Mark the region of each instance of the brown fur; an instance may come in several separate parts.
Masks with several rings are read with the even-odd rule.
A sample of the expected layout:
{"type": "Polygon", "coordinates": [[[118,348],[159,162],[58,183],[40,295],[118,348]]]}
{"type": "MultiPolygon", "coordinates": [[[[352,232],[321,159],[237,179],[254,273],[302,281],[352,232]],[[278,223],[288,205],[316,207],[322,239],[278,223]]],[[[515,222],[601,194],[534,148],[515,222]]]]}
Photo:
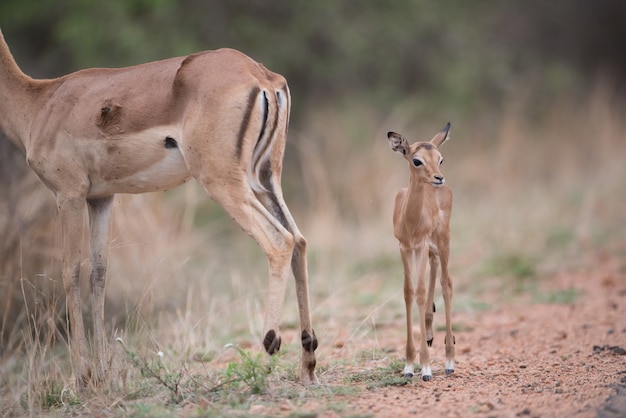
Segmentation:
{"type": "MultiPolygon", "coordinates": [[[[77,383],[82,387],[88,379],[97,382],[106,372],[104,357],[104,287],[108,254],[110,213],[114,193],[141,193],[172,188],[193,177],[260,246],[267,256],[270,268],[269,290],[264,330],[272,337],[271,352],[279,350],[281,313],[287,278],[292,264],[296,283],[301,329],[312,335],[306,263],[306,243],[283,199],[280,181],[290,107],[289,93],[285,79],[236,50],[221,49],[119,69],[86,69],[56,79],[34,80],[22,73],[12,57],[0,31],[0,128],[26,156],[29,165],[56,197],[62,227],[63,279],[72,331],[71,348],[77,383]],[[93,312],[95,366],[89,358],[80,302],[79,277],[83,213],[87,206],[89,214],[92,308],[93,312]]],[[[316,384],[314,352],[302,347],[301,381],[316,384]]]]}

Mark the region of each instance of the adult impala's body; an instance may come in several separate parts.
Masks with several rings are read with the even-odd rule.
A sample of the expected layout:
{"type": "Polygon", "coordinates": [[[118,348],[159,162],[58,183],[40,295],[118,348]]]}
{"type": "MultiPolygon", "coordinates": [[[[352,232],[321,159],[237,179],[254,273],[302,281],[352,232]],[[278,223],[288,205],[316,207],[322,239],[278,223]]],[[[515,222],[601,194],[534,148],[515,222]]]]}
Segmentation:
{"type": "Polygon", "coordinates": [[[263,345],[270,355],[280,348],[280,317],[289,270],[295,274],[302,338],[301,381],[316,384],[314,351],[318,344],[311,326],[306,258],[306,243],[283,200],[280,182],[290,106],[290,95],[285,79],[239,52],[227,49],[206,52],[120,69],[91,69],[48,80],[34,80],[22,73],[15,62],[0,31],[0,128],[26,156],[29,165],[56,197],[62,228],[63,263],[62,272],[71,326],[71,348],[76,378],[82,386],[89,378],[99,380],[105,371],[104,294],[109,238],[111,204],[115,193],[141,193],[172,188],[193,177],[261,247],[268,259],[270,275],[263,345]],[[89,361],[79,290],[79,274],[85,205],[89,212],[91,273],[90,277],[94,326],[96,368],[92,368],[89,361]]]}
{"type": "Polygon", "coordinates": [[[432,378],[428,348],[432,345],[433,337],[432,325],[434,309],[434,290],[438,265],[441,264],[441,283],[445,307],[446,325],[446,351],[445,372],[450,375],[454,370],[454,338],[452,334],[451,317],[452,283],[448,273],[448,263],[450,234],[449,225],[452,203],[452,193],[439,169],[444,159],[438,149],[449,137],[450,123],[445,129],[435,135],[430,142],[417,142],[411,145],[403,136],[393,132],[388,133],[389,144],[393,150],[402,154],[409,163],[409,185],[399,191],[396,198],[393,217],[394,235],[398,239],[404,270],[404,295],[406,307],[407,331],[406,360],[404,375],[410,378],[414,373],[414,363],[416,355],[412,325],[412,314],[413,300],[417,301],[420,324],[420,362],[422,379],[426,381],[432,378]],[[426,261],[430,259],[430,279],[427,295],[425,287],[426,261]],[[413,275],[417,275],[417,289],[413,284],[413,275]]]}

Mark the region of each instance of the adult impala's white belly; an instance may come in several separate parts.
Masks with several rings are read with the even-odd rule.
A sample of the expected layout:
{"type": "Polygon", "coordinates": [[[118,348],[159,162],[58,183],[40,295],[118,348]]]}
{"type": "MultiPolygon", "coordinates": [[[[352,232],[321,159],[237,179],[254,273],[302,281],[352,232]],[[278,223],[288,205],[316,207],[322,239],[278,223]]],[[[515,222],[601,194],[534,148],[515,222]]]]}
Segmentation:
{"type": "Polygon", "coordinates": [[[176,187],[189,179],[190,175],[178,143],[178,136],[173,133],[172,129],[160,128],[153,128],[131,136],[109,140],[105,140],[102,144],[98,144],[98,153],[95,166],[90,172],[90,187],[88,197],[94,197],[110,195],[116,193],[141,193],[166,190],[176,187]],[[169,147],[166,147],[166,140],[169,136],[169,147]],[[172,140],[176,141],[174,146],[172,140]]]}

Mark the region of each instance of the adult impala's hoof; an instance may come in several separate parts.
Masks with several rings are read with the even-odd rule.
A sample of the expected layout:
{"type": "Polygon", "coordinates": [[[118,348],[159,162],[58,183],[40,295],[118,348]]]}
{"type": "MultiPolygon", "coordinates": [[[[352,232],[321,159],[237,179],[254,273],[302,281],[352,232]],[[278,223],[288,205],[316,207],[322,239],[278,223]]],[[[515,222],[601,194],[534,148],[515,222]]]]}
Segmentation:
{"type": "Polygon", "coordinates": [[[454,373],[454,369],[445,369],[445,373],[446,375],[450,375],[454,373]]]}
{"type": "Polygon", "coordinates": [[[427,343],[428,347],[432,347],[433,339],[434,338],[431,338],[427,340],[427,343]]]}
{"type": "Polygon", "coordinates": [[[320,384],[318,379],[314,370],[309,370],[307,371],[302,373],[300,379],[301,384],[305,386],[315,386],[320,384]]]}
{"type": "Polygon", "coordinates": [[[273,329],[270,329],[266,334],[264,338],[263,343],[265,349],[268,354],[272,355],[279,351],[281,344],[281,337],[277,335],[273,329]]]}
{"type": "Polygon", "coordinates": [[[407,378],[411,378],[415,375],[413,373],[407,372],[409,373],[404,373],[404,377],[407,378]]]}
{"type": "Polygon", "coordinates": [[[423,375],[422,378],[423,381],[428,381],[432,380],[432,375],[423,375]]]}

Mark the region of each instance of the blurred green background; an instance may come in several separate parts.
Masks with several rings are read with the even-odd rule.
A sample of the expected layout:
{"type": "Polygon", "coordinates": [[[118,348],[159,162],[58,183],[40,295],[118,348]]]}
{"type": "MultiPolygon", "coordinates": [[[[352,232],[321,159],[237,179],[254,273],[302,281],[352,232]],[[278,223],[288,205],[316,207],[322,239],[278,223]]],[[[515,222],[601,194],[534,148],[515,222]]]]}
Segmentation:
{"type": "Polygon", "coordinates": [[[271,69],[286,76],[292,88],[295,122],[301,121],[304,110],[312,106],[328,106],[342,100],[358,100],[383,109],[395,101],[414,96],[425,108],[463,113],[499,106],[514,92],[535,93],[538,105],[552,94],[569,89],[584,90],[601,75],[622,84],[626,75],[626,55],[622,52],[626,38],[626,4],[621,0],[489,1],[365,1],[303,0],[281,1],[242,0],[220,1],[180,0],[117,0],[96,2],[85,0],[41,0],[37,1],[3,0],[0,4],[0,23],[13,53],[25,72],[34,77],[52,77],[87,67],[124,66],[226,46],[242,50],[271,69]]]}

